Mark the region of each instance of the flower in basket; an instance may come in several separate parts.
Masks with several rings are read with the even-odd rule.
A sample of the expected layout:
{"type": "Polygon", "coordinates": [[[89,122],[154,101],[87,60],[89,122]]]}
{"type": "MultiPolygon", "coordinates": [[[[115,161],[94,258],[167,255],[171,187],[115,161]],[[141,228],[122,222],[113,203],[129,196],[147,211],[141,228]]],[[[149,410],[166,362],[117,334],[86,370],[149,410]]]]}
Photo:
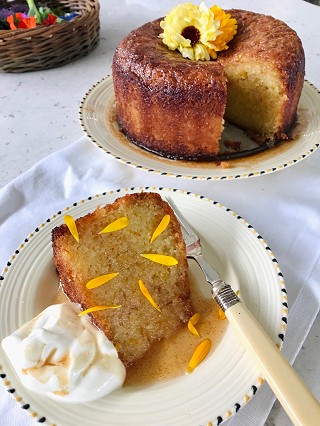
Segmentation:
{"type": "Polygon", "coordinates": [[[8,8],[4,8],[0,9],[0,30],[8,30],[27,29],[36,27],[38,25],[44,25],[48,26],[71,20],[77,16],[77,12],[66,11],[59,7],[57,8],[51,8],[40,3],[38,8],[33,0],[26,0],[26,4],[15,4],[8,8]]]}
{"type": "Polygon", "coordinates": [[[198,6],[188,3],[184,4],[179,4],[170,11],[160,23],[163,33],[159,34],[164,44],[171,50],[178,50],[184,58],[188,58],[192,60],[208,60],[217,58],[217,52],[228,49],[227,43],[232,40],[237,31],[237,21],[217,6],[209,8],[203,3],[198,6]]]}

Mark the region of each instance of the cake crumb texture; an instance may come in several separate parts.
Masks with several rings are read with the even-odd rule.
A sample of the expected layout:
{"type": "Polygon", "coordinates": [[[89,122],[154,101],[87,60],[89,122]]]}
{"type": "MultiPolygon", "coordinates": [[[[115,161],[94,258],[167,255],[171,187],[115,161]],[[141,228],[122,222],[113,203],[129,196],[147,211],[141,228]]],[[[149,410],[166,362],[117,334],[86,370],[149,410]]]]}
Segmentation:
{"type": "Polygon", "coordinates": [[[157,193],[133,193],[117,199],[114,203],[101,207],[83,217],[76,220],[80,241],[76,242],[65,224],[53,229],[52,236],[54,259],[64,292],[72,302],[80,303],[83,309],[99,305],[122,305],[119,309],[99,311],[89,314],[93,322],[113,343],[118,351],[119,356],[126,366],[133,364],[145,354],[154,342],[171,335],[188,320],[193,313],[190,297],[186,251],[179,224],[170,206],[157,193]],[[141,253],[154,253],[172,256],[178,260],[178,266],[165,266],[141,257],[141,253]],[[103,285],[90,290],[86,288],[86,283],[95,277],[115,272],[119,273],[115,278],[103,285]],[[128,217],[129,226],[114,232],[99,234],[102,229],[121,217],[128,217]],[[170,215],[170,222],[167,228],[150,244],[152,234],[166,213],[170,215]],[[162,312],[157,311],[139,290],[139,280],[142,280],[152,297],[159,306],[162,312]]]}

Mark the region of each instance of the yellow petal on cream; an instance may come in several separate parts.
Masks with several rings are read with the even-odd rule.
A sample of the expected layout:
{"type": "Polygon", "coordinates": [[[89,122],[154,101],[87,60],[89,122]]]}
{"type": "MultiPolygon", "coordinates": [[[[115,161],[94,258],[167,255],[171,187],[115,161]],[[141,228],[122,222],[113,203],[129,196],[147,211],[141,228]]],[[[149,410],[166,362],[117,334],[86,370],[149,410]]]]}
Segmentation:
{"type": "Polygon", "coordinates": [[[91,289],[95,288],[99,286],[103,285],[114,278],[119,274],[117,271],[116,273],[112,273],[99,276],[91,280],[86,284],[86,288],[91,289]]]}
{"type": "Polygon", "coordinates": [[[200,336],[197,330],[194,326],[196,324],[197,324],[200,318],[200,313],[196,313],[189,319],[188,324],[188,328],[191,333],[199,337],[201,337],[200,336]]]}
{"type": "Polygon", "coordinates": [[[64,217],[64,221],[68,228],[71,234],[78,243],[79,241],[79,236],[77,228],[75,221],[71,215],[65,215],[64,217]]]}
{"type": "Polygon", "coordinates": [[[218,314],[218,319],[221,320],[225,320],[226,318],[225,312],[220,308],[219,307],[218,314]]]}
{"type": "Polygon", "coordinates": [[[100,234],[112,232],[125,228],[129,223],[129,221],[127,217],[122,217],[114,221],[108,225],[102,230],[98,233],[100,234]]]}
{"type": "Polygon", "coordinates": [[[139,280],[139,287],[141,292],[152,305],[153,306],[160,312],[161,312],[161,310],[157,303],[154,300],[147,289],[142,281],[143,280],[139,280]]]}
{"type": "Polygon", "coordinates": [[[161,221],[155,230],[151,238],[150,242],[153,242],[167,227],[170,221],[170,215],[165,215],[162,219],[161,221]]]}
{"type": "Polygon", "coordinates": [[[192,356],[186,371],[187,374],[190,374],[203,360],[207,355],[209,352],[211,348],[211,340],[209,339],[205,339],[197,346],[192,356]]]}
{"type": "Polygon", "coordinates": [[[93,312],[103,310],[114,309],[118,309],[122,306],[120,305],[113,305],[111,306],[95,306],[87,309],[83,311],[78,314],[79,317],[86,314],[93,312]]]}
{"type": "Polygon", "coordinates": [[[161,264],[165,266],[173,266],[178,264],[178,261],[174,257],[165,255],[157,254],[140,254],[140,256],[144,257],[149,260],[154,262],[157,263],[161,264]]]}

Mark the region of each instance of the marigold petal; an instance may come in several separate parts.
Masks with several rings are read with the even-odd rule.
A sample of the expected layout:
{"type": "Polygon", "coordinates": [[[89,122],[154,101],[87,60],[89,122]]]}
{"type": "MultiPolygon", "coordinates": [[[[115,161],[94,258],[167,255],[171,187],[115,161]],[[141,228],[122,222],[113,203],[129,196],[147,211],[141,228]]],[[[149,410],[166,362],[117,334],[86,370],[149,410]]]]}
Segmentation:
{"type": "Polygon", "coordinates": [[[151,238],[150,242],[153,242],[167,227],[170,221],[170,214],[169,216],[168,214],[164,216],[159,224],[155,230],[151,238]]]}
{"type": "Polygon", "coordinates": [[[209,352],[211,348],[211,340],[209,339],[205,339],[197,346],[190,360],[189,364],[187,368],[186,373],[189,374],[200,364],[207,355],[209,352]]]}
{"type": "MultiPolygon", "coordinates": [[[[27,29],[36,27],[36,20],[34,16],[29,17],[27,18],[23,18],[21,14],[20,19],[18,26],[18,28],[23,29],[27,29]]],[[[16,16],[17,18],[17,13],[16,16]]]]}
{"type": "Polygon", "coordinates": [[[200,318],[200,313],[196,313],[189,319],[188,324],[188,328],[191,333],[199,337],[200,337],[199,333],[195,327],[193,326],[196,324],[197,324],[200,318]]]}
{"type": "Polygon", "coordinates": [[[195,328],[193,324],[190,323],[190,320],[188,323],[188,328],[189,330],[192,334],[197,336],[200,337],[199,333],[196,328],[195,328]]]}
{"type": "Polygon", "coordinates": [[[11,30],[16,30],[17,28],[15,24],[14,23],[14,17],[15,16],[11,15],[7,17],[7,21],[9,24],[11,30]]]}
{"type": "Polygon", "coordinates": [[[98,233],[100,234],[112,232],[125,228],[129,223],[129,221],[127,217],[122,217],[114,221],[108,225],[102,230],[98,233]]]}
{"type": "Polygon", "coordinates": [[[223,320],[227,319],[226,318],[225,312],[220,308],[219,307],[218,314],[218,319],[223,320]]]}
{"type": "Polygon", "coordinates": [[[174,257],[165,255],[157,254],[140,254],[140,256],[144,257],[149,260],[166,266],[173,266],[178,264],[178,261],[174,257]]]}
{"type": "Polygon", "coordinates": [[[69,215],[65,215],[64,217],[64,221],[68,228],[71,234],[78,243],[79,241],[79,236],[77,228],[75,221],[73,217],[69,215]]]}
{"type": "Polygon", "coordinates": [[[103,285],[114,278],[120,273],[117,272],[115,273],[111,273],[99,276],[92,279],[86,284],[86,288],[91,289],[95,288],[99,286],[103,285]]]}
{"type": "Polygon", "coordinates": [[[103,310],[112,309],[118,309],[122,306],[120,305],[106,306],[102,305],[100,306],[95,306],[87,309],[83,311],[78,314],[79,317],[89,313],[92,312],[103,310]]]}
{"type": "Polygon", "coordinates": [[[157,303],[154,300],[150,294],[148,290],[145,286],[142,280],[139,280],[139,287],[141,292],[152,305],[160,312],[161,312],[161,310],[157,303]]]}

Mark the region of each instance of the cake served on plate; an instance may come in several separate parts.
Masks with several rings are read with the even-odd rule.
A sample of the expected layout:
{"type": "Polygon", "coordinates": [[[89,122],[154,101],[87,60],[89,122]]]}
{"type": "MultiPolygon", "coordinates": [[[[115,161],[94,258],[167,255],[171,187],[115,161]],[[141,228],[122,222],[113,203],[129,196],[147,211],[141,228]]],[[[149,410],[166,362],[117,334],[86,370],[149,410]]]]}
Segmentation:
{"type": "Polygon", "coordinates": [[[247,131],[258,143],[273,146],[275,142],[288,138],[297,118],[297,108],[304,82],[305,60],[302,44],[295,31],[283,22],[272,17],[243,10],[229,10],[225,12],[215,6],[209,10],[205,5],[196,6],[186,3],[175,8],[164,18],[150,22],[133,31],[123,39],[115,51],[112,68],[117,118],[120,128],[129,139],[142,148],[167,157],[177,159],[204,160],[217,159],[220,151],[219,143],[225,120],[247,131]]]}
{"type": "Polygon", "coordinates": [[[92,321],[114,344],[123,363],[128,366],[140,359],[150,348],[154,342],[168,337],[189,320],[193,313],[190,297],[187,267],[186,251],[179,224],[170,206],[157,193],[134,193],[117,199],[114,203],[101,207],[68,225],[64,224],[53,229],[52,236],[54,259],[62,286],[64,292],[72,302],[80,303],[83,309],[89,313],[92,321]]]}

